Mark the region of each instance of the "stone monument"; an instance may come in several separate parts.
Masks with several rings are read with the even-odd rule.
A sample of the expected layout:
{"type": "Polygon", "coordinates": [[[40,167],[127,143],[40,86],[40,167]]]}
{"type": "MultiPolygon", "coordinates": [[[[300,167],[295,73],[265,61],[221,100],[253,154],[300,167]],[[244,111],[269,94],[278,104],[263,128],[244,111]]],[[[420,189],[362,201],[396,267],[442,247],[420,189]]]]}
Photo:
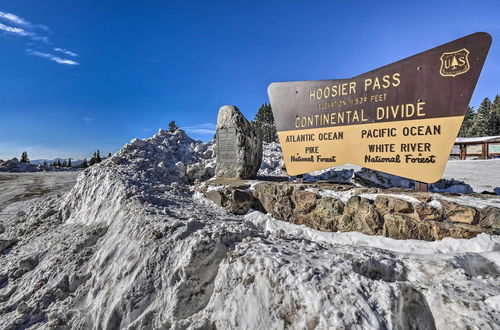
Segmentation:
{"type": "Polygon", "coordinates": [[[231,105],[227,105],[220,108],[217,121],[216,146],[216,153],[217,157],[215,177],[246,179],[254,179],[260,167],[262,159],[262,139],[257,135],[253,126],[244,116],[237,107],[231,105]]]}

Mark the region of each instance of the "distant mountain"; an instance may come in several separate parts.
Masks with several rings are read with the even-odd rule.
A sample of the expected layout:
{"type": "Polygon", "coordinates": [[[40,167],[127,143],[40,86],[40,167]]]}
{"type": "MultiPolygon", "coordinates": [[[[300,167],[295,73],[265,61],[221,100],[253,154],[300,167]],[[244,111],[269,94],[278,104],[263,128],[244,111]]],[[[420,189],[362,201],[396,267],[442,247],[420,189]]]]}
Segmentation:
{"type": "MultiPolygon", "coordinates": [[[[62,163],[65,159],[66,161],[69,159],[58,158],[54,158],[56,159],[42,159],[30,160],[30,163],[36,165],[43,165],[44,162],[47,162],[48,165],[59,160],[62,163]]],[[[73,167],[78,166],[82,163],[82,160],[78,159],[73,159],[72,157],[71,162],[72,160],[72,165],[73,167]]]]}

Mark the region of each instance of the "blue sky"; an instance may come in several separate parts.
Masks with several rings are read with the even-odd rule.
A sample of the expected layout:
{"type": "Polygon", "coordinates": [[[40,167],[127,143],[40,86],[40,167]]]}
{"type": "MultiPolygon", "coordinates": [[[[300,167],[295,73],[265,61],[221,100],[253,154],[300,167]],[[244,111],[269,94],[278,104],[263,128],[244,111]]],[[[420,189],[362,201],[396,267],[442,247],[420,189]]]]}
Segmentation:
{"type": "Polygon", "coordinates": [[[212,138],[218,109],[225,104],[235,104],[251,120],[261,103],[268,101],[267,86],[274,81],[286,81],[349,78],[477,31],[486,31],[492,35],[493,43],[471,103],[476,107],[484,97],[493,97],[500,92],[500,1],[494,1],[240,1],[169,1],[17,0],[0,3],[0,160],[18,156],[26,149],[32,158],[85,157],[99,148],[102,153],[114,152],[134,137],[149,137],[173,119],[194,138],[207,140],[212,138]]]}

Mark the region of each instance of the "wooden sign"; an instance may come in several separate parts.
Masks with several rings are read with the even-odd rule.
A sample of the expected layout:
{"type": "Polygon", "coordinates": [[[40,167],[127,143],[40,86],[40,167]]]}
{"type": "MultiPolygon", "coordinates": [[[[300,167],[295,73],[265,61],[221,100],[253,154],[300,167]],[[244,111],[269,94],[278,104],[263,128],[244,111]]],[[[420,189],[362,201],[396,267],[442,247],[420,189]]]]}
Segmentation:
{"type": "Polygon", "coordinates": [[[486,33],[476,33],[350,79],[272,83],[268,88],[269,96],[287,171],[291,176],[349,163],[424,182],[431,183],[440,179],[445,167],[491,44],[491,36],[486,33]]]}

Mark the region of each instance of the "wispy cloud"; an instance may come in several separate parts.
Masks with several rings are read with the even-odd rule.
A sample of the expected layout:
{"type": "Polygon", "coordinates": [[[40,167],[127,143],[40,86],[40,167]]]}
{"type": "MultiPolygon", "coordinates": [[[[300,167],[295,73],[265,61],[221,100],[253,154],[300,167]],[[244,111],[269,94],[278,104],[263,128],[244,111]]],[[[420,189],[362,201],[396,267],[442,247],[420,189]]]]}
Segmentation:
{"type": "Polygon", "coordinates": [[[46,25],[38,24],[35,25],[28,21],[14,14],[0,11],[0,19],[1,19],[10,23],[8,24],[14,24],[20,26],[21,26],[32,29],[37,28],[45,31],[49,31],[50,30],[46,25]]]}
{"type": "Polygon", "coordinates": [[[14,27],[5,25],[1,23],[0,24],[0,30],[13,34],[20,36],[28,36],[33,35],[21,28],[14,27]]]}
{"type": "Polygon", "coordinates": [[[90,122],[94,121],[95,118],[87,117],[83,117],[83,119],[86,123],[90,123],[90,122]]]}
{"type": "Polygon", "coordinates": [[[78,65],[79,63],[75,61],[68,59],[61,58],[49,53],[45,53],[28,49],[25,51],[30,55],[38,56],[39,57],[46,58],[50,60],[60,64],[73,65],[78,65]]]}
{"type": "Polygon", "coordinates": [[[79,55],[76,53],[72,51],[62,48],[54,48],[54,51],[63,53],[63,54],[74,57],[78,57],[79,55]]]}
{"type": "MultiPolygon", "coordinates": [[[[33,41],[35,48],[42,48],[39,50],[26,49],[26,54],[48,59],[58,64],[73,65],[79,65],[79,62],[66,58],[62,58],[51,53],[45,48],[52,43],[44,33],[50,31],[48,26],[40,24],[34,24],[27,20],[15,14],[0,11],[0,31],[13,36],[29,38],[33,41]]],[[[57,47],[52,50],[72,57],[78,57],[78,54],[70,50],[61,47],[57,47]]]]}
{"type": "Polygon", "coordinates": [[[181,127],[184,130],[189,133],[194,134],[207,135],[211,135],[215,134],[216,130],[216,125],[211,123],[203,123],[201,124],[197,124],[197,125],[181,127]]]}
{"type": "Polygon", "coordinates": [[[0,18],[1,18],[12,23],[22,26],[31,26],[31,23],[16,15],[11,13],[7,13],[0,11],[0,18]]]}

